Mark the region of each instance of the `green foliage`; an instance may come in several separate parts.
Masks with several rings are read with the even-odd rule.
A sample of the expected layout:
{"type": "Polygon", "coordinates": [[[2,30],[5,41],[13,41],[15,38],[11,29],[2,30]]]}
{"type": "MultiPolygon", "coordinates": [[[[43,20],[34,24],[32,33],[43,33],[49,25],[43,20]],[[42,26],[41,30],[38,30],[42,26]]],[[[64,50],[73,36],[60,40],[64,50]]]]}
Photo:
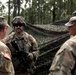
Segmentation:
{"type": "MultiPolygon", "coordinates": [[[[20,11],[19,14],[20,15],[24,17],[27,22],[34,24],[39,24],[37,23],[44,24],[48,24],[55,21],[60,20],[66,19],[71,17],[73,12],[76,10],[76,0],[20,0],[20,6],[17,5],[19,4],[18,0],[10,0],[10,16],[13,15],[14,16],[18,15],[18,11],[20,11]],[[25,3],[24,5],[24,9],[23,7],[21,7],[23,3],[25,3]]],[[[5,11],[4,12],[5,8],[5,5],[2,4],[2,2],[0,2],[0,15],[3,15],[5,11]]],[[[6,4],[8,5],[9,1],[9,0],[8,1],[6,4]]]]}

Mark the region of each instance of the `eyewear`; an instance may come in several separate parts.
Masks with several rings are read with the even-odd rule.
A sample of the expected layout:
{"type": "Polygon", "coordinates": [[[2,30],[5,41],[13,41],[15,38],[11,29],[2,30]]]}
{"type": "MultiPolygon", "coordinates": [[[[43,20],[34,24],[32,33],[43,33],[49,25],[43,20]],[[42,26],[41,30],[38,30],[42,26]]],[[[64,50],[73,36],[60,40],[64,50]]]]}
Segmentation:
{"type": "Polygon", "coordinates": [[[20,24],[14,24],[13,26],[18,27],[19,26],[20,27],[25,25],[22,24],[18,25],[20,24]]]}

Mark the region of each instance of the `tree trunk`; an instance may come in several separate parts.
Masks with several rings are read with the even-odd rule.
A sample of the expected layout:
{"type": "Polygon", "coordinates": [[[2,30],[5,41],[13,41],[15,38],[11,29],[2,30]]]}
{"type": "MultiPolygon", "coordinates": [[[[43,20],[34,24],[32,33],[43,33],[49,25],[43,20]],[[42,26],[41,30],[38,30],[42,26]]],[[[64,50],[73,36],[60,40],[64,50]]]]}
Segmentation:
{"type": "Polygon", "coordinates": [[[54,0],[53,7],[53,15],[52,22],[54,22],[56,18],[55,9],[56,11],[55,2],[54,0]]]}
{"type": "Polygon", "coordinates": [[[13,0],[14,7],[13,16],[14,18],[17,14],[17,0],[13,0]]]}
{"type": "Polygon", "coordinates": [[[8,7],[8,23],[10,26],[10,0],[9,0],[8,7]]]}
{"type": "Polygon", "coordinates": [[[20,14],[20,0],[17,0],[18,12],[18,17],[20,14]]]}

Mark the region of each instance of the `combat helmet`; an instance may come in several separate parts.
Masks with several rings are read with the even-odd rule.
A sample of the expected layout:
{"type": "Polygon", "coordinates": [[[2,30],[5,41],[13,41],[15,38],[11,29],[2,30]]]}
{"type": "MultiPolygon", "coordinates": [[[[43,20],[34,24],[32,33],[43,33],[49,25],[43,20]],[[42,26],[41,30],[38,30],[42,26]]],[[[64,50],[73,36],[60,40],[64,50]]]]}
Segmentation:
{"type": "Polygon", "coordinates": [[[17,24],[21,24],[25,26],[26,25],[25,20],[22,16],[18,16],[14,17],[14,18],[12,22],[12,24],[13,26],[17,24]]]}

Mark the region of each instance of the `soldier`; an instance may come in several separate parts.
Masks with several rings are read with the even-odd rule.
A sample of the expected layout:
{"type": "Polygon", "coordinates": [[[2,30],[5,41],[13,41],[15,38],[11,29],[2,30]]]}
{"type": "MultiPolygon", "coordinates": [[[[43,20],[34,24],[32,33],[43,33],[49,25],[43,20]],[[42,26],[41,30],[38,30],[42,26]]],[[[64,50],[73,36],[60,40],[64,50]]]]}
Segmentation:
{"type": "Polygon", "coordinates": [[[7,22],[3,16],[0,16],[0,75],[15,75],[14,72],[13,63],[12,65],[11,57],[11,53],[9,49],[2,41],[2,40],[4,37],[6,33],[7,28],[9,25],[8,26],[7,22]]]}
{"type": "Polygon", "coordinates": [[[50,68],[49,71],[50,71],[49,75],[76,75],[75,66],[76,68],[75,63],[76,65],[76,16],[72,17],[71,17],[68,23],[64,24],[68,27],[69,32],[73,37],[67,40],[61,47],[56,54],[54,58],[50,68]]]}
{"type": "Polygon", "coordinates": [[[13,19],[12,24],[14,28],[14,32],[13,32],[2,40],[10,47],[12,54],[12,59],[16,73],[16,75],[31,75],[33,72],[32,68],[33,68],[34,63],[37,59],[39,54],[38,44],[34,37],[26,32],[24,31],[24,27],[26,27],[26,24],[24,18],[20,16],[17,16],[13,19]]]}

